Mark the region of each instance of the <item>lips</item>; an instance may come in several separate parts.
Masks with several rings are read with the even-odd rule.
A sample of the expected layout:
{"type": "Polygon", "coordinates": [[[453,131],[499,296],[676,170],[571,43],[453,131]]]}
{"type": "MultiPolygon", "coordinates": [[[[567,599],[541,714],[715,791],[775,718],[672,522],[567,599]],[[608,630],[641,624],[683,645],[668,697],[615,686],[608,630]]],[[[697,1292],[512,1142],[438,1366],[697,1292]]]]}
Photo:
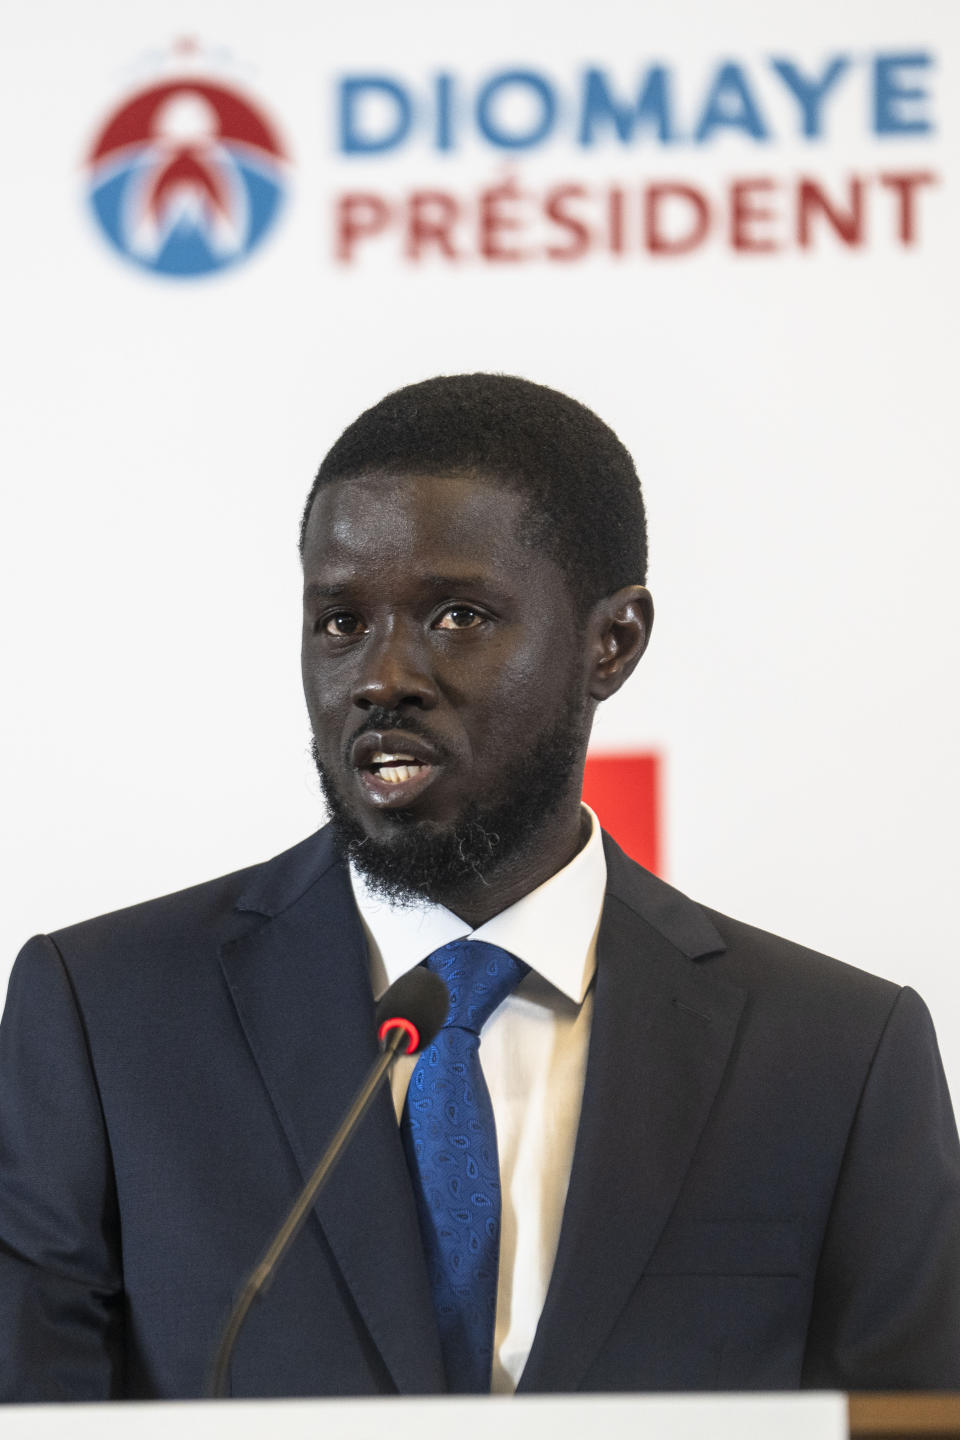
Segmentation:
{"type": "Polygon", "coordinates": [[[367,800],[379,808],[402,808],[414,803],[440,773],[440,753],[432,743],[419,736],[400,731],[383,732],[367,732],[356,740],[351,751],[351,762],[358,777],[361,791],[367,800]]]}

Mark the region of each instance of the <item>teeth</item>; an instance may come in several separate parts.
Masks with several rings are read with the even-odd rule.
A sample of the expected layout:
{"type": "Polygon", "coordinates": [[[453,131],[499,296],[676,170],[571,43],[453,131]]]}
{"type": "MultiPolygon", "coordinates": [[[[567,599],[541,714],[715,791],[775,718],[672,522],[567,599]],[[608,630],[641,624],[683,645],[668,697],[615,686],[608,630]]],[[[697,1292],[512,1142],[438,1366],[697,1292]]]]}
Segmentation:
{"type": "Polygon", "coordinates": [[[414,762],[413,766],[404,764],[380,767],[379,778],[390,783],[400,783],[409,779],[422,767],[414,762]]]}
{"type": "Polygon", "coordinates": [[[373,755],[370,764],[391,765],[410,763],[417,763],[414,757],[410,755],[401,753],[395,753],[377,752],[373,755]]]}

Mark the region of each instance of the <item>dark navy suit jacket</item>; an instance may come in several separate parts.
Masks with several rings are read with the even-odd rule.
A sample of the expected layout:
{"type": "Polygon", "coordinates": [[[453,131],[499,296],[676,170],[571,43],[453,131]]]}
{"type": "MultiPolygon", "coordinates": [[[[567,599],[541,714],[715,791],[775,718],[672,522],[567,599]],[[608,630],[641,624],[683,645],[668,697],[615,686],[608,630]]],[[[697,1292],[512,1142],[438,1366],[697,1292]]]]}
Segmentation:
{"type": "MultiPolygon", "coordinates": [[[[607,839],[608,888],[599,940],[595,1008],[579,1133],[554,1273],[520,1391],[960,1387],[960,1150],[930,1019],[916,994],[700,908],[631,862],[607,839]]],[[[30,942],[15,965],[0,1042],[0,1399],[197,1396],[232,1298],[315,1161],[375,1052],[366,946],[343,864],[325,831],[267,864],[30,942]]],[[[251,1396],[439,1392],[445,1386],[408,1175],[389,1094],[385,1090],[239,1340],[232,1368],[232,1393],[251,1396]]]]}

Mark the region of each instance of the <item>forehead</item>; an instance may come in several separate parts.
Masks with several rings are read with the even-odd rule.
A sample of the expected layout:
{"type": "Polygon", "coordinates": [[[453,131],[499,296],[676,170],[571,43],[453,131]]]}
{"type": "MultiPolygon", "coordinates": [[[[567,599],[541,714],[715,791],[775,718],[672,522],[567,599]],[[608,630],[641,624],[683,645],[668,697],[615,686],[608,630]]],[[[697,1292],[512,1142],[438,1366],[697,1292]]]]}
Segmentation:
{"type": "Polygon", "coordinates": [[[332,481],[319,490],[311,511],[304,544],[304,568],[341,563],[352,567],[383,566],[393,560],[416,568],[435,567],[443,559],[499,571],[538,562],[523,540],[526,500],[517,490],[497,480],[461,475],[395,475],[380,473],[332,481]]]}

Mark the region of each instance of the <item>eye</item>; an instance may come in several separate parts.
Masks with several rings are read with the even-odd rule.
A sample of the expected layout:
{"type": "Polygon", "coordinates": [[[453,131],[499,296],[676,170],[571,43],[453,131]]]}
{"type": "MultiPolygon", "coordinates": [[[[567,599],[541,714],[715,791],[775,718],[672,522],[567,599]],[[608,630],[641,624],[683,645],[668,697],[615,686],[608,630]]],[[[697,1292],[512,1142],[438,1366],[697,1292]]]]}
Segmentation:
{"type": "Polygon", "coordinates": [[[456,605],[448,608],[440,615],[435,623],[435,628],[447,630],[458,630],[475,628],[483,622],[484,616],[477,610],[465,605],[456,605]]]}
{"type": "Polygon", "coordinates": [[[365,632],[362,620],[352,612],[338,612],[323,619],[320,628],[328,635],[339,637],[354,637],[365,632]]]}

